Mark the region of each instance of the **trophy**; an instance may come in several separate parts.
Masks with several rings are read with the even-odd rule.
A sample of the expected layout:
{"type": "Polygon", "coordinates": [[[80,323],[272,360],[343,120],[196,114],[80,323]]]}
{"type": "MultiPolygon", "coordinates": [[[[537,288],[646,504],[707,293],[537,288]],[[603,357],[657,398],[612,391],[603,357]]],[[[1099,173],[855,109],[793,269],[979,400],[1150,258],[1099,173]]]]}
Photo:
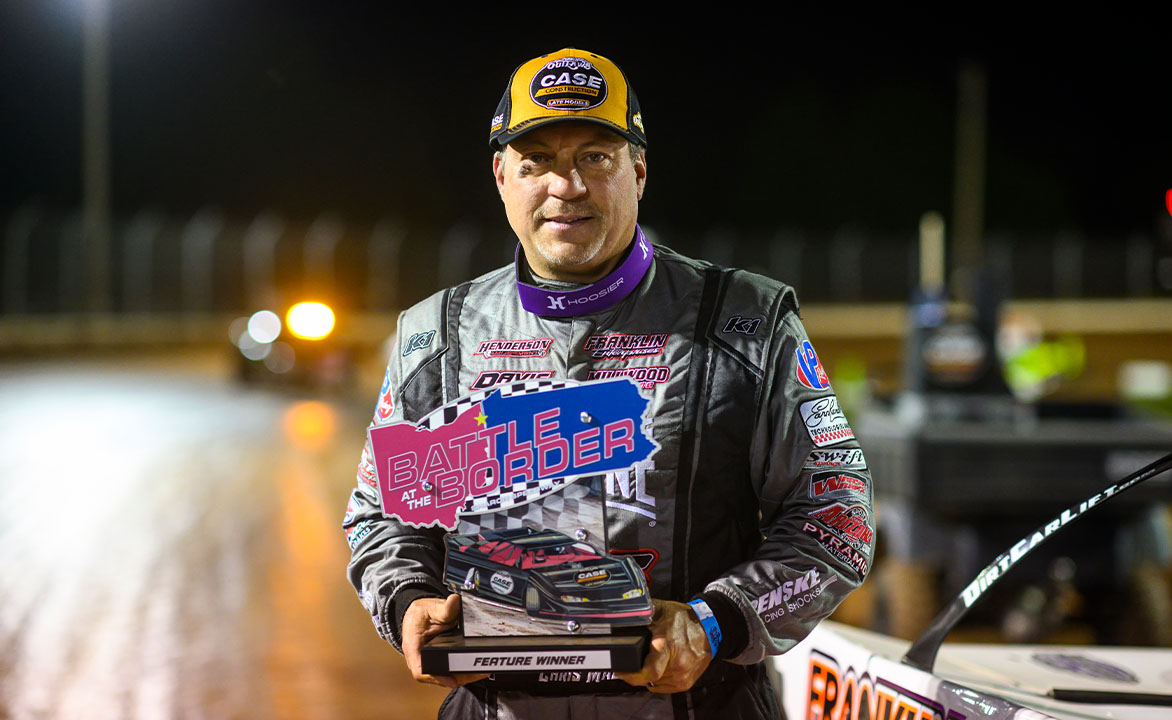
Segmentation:
{"type": "Polygon", "coordinates": [[[432,674],[556,670],[611,672],[639,670],[646,654],[652,605],[645,575],[633,557],[608,552],[604,474],[631,469],[658,450],[644,415],[648,404],[633,381],[626,378],[593,382],[532,380],[475,392],[437,409],[416,423],[394,423],[369,429],[384,514],[414,527],[445,528],[444,584],[462,597],[460,628],[432,639],[421,651],[423,673],[432,674]]]}

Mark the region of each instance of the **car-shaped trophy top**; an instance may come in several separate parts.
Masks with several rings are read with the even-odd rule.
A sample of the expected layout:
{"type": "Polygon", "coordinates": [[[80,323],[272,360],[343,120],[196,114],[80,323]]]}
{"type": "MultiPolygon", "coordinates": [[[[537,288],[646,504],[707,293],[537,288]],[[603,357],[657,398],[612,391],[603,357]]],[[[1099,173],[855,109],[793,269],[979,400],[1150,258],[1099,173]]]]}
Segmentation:
{"type": "Polygon", "coordinates": [[[445,537],[446,548],[445,581],[453,589],[481,602],[526,612],[529,617],[566,622],[573,629],[579,621],[619,626],[645,625],[651,621],[652,606],[644,575],[632,557],[615,558],[557,531],[524,527],[499,531],[483,531],[480,535],[450,534],[445,537]]]}

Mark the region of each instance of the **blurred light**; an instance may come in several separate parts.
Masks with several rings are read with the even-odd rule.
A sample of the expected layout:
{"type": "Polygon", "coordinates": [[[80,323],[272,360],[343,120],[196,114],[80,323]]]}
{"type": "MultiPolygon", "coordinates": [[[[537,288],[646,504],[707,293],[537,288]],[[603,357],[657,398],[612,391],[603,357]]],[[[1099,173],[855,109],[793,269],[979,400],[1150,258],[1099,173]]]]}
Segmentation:
{"type": "Polygon", "coordinates": [[[1165,198],[1166,202],[1166,207],[1170,215],[1172,215],[1172,189],[1167,189],[1165,198]]]}
{"type": "Polygon", "coordinates": [[[317,302],[303,302],[292,306],[285,317],[291,333],[296,337],[313,340],[324,338],[332,331],[335,321],[334,313],[328,306],[317,302]]]}
{"type": "Polygon", "coordinates": [[[271,352],[273,347],[271,343],[259,343],[249,334],[246,333],[241,335],[238,346],[242,354],[247,358],[251,360],[264,360],[271,352]]]}
{"type": "Polygon", "coordinates": [[[276,374],[283,374],[289,372],[293,367],[295,363],[295,354],[292,348],[287,344],[283,342],[275,342],[265,347],[271,347],[273,351],[264,358],[264,364],[267,369],[276,374]]]}
{"type": "Polygon", "coordinates": [[[248,318],[244,317],[238,317],[231,322],[228,329],[229,340],[238,347],[242,338],[248,330],[248,318]]]}
{"type": "Polygon", "coordinates": [[[1121,364],[1118,371],[1118,387],[1123,396],[1132,400],[1156,400],[1172,396],[1172,365],[1165,361],[1149,360],[1130,360],[1121,364]]]}
{"type": "Polygon", "coordinates": [[[294,445],[307,450],[320,450],[330,445],[333,439],[337,423],[336,412],[330,405],[319,401],[301,401],[292,405],[286,410],[283,421],[283,427],[286,435],[294,445]]]}
{"type": "Polygon", "coordinates": [[[281,323],[279,318],[273,311],[263,310],[255,313],[248,319],[248,333],[256,342],[264,344],[273,342],[281,333],[281,323]]]}

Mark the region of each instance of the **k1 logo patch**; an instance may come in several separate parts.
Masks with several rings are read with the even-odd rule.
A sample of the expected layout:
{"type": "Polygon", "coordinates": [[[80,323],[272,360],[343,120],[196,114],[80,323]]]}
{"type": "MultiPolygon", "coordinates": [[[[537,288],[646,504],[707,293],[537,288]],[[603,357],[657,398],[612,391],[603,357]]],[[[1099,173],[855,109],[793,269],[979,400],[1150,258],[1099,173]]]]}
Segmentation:
{"type": "Polygon", "coordinates": [[[432,330],[429,331],[416,333],[410,336],[404,345],[402,355],[405,357],[417,350],[430,346],[434,338],[436,331],[432,330]]]}
{"type": "Polygon", "coordinates": [[[738,315],[734,315],[728,319],[722,331],[724,333],[737,333],[750,335],[754,335],[762,322],[763,317],[749,318],[744,318],[738,315]]]}

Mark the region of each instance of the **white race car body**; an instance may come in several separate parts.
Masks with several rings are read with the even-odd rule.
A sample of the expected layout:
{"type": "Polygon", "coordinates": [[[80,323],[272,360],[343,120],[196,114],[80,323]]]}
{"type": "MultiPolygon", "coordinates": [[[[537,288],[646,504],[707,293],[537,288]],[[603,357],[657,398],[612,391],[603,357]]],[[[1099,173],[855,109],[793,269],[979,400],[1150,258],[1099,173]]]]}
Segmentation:
{"type": "Polygon", "coordinates": [[[1056,646],[945,644],[941,648],[932,674],[900,662],[911,643],[827,620],[817,627],[801,644],[772,661],[781,678],[781,696],[788,720],[960,720],[972,717],[1022,720],[1106,718],[1133,720],[1172,720],[1172,651],[1163,649],[1056,646]]]}

